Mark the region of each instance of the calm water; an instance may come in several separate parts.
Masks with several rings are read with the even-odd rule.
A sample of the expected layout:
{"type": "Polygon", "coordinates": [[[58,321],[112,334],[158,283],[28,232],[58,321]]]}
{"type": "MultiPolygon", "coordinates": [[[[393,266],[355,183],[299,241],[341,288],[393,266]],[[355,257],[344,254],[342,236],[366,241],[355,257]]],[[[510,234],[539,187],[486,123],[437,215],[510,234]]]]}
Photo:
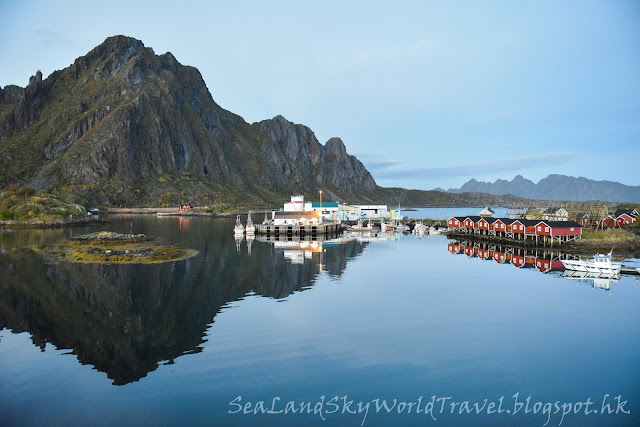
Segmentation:
{"type": "Polygon", "coordinates": [[[112,218],[108,230],[161,235],[165,244],[178,244],[201,251],[197,257],[174,263],[148,266],[82,265],[58,262],[40,249],[91,229],[0,232],[0,425],[142,425],[228,424],[245,425],[399,425],[428,423],[440,425],[545,425],[603,425],[637,425],[640,419],[640,281],[628,276],[607,284],[563,278],[559,272],[542,274],[535,268],[518,268],[462,253],[452,255],[445,236],[394,236],[307,245],[304,251],[296,243],[235,240],[231,232],[234,221],[225,219],[136,216],[112,218]],[[503,397],[502,413],[459,414],[459,404],[452,415],[450,402],[498,402],[503,397]],[[592,399],[593,405],[562,417],[562,410],[549,416],[535,402],[574,404],[592,399]],[[287,402],[296,401],[298,413],[253,413],[261,400],[268,410],[276,398],[275,411],[284,410],[287,402]],[[599,414],[605,394],[612,411],[617,411],[616,396],[621,395],[629,414],[599,414]],[[448,399],[442,412],[440,403],[427,415],[423,408],[433,397],[448,399]],[[530,396],[530,413],[523,408],[514,415],[516,392],[520,403],[530,396]],[[394,410],[376,412],[375,399],[385,399],[394,410]],[[323,414],[312,412],[324,395],[323,414]],[[303,402],[311,403],[311,413],[298,410],[303,402]],[[247,402],[250,415],[237,410],[247,402]]]}

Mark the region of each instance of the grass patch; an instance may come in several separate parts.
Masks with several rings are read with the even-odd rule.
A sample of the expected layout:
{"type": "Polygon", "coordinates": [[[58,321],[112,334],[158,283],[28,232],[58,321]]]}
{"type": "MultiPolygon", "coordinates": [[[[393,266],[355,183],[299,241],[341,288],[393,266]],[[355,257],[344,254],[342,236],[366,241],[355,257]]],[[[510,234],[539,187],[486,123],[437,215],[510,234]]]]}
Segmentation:
{"type": "Polygon", "coordinates": [[[113,248],[105,250],[95,251],[96,247],[86,248],[76,248],[64,252],[64,257],[72,262],[87,263],[149,264],[176,261],[192,257],[198,254],[198,251],[173,246],[169,247],[154,247],[156,248],[142,247],[138,248],[130,245],[128,250],[126,246],[121,247],[120,250],[113,248]],[[129,253],[120,253],[125,251],[129,253]]]}
{"type": "Polygon", "coordinates": [[[98,232],[71,239],[63,243],[62,250],[59,254],[62,259],[80,263],[95,263],[144,264],[170,262],[188,258],[197,255],[199,251],[183,248],[178,246],[160,247],[149,246],[149,242],[154,241],[157,237],[142,235],[126,235],[109,232],[98,232]]]}
{"type": "Polygon", "coordinates": [[[581,241],[586,242],[608,242],[612,243],[621,242],[633,242],[636,238],[633,234],[625,230],[621,229],[615,229],[610,229],[600,230],[584,229],[583,230],[581,241]]]}

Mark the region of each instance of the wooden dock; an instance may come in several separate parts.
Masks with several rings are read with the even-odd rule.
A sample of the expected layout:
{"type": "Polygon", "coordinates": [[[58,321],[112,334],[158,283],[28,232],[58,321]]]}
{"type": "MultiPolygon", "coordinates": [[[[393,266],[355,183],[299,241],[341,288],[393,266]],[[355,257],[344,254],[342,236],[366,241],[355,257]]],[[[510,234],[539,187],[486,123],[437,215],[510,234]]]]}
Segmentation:
{"type": "Polygon", "coordinates": [[[345,227],[341,224],[330,224],[308,225],[271,225],[259,224],[255,226],[256,230],[256,234],[260,234],[270,236],[270,235],[299,236],[308,236],[332,234],[336,234],[342,231],[345,227]]]}
{"type": "Polygon", "coordinates": [[[620,274],[623,275],[629,275],[640,276],[640,271],[636,269],[632,268],[623,267],[621,270],[620,274]]]}

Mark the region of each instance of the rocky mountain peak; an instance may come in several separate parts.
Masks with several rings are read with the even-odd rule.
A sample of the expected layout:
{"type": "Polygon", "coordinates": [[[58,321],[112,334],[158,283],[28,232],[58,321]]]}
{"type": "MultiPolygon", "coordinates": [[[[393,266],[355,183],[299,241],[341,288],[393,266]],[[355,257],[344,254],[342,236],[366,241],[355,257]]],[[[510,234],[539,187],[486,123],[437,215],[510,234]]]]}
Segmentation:
{"type": "Polygon", "coordinates": [[[35,75],[30,77],[28,87],[27,85],[26,91],[29,92],[34,93],[40,90],[42,86],[42,73],[39,69],[35,75]]]}
{"type": "Polygon", "coordinates": [[[79,59],[84,58],[90,60],[97,60],[104,59],[110,56],[117,56],[123,61],[125,61],[133,56],[145,47],[142,41],[129,37],[121,35],[109,37],[102,43],[92,50],[87,54],[79,59]]]}
{"type": "Polygon", "coordinates": [[[18,128],[24,128],[34,123],[38,118],[42,102],[39,98],[42,92],[42,88],[43,84],[42,79],[42,74],[40,70],[38,70],[35,75],[30,77],[29,83],[21,95],[14,109],[14,117],[15,123],[18,128]]]}
{"type": "Polygon", "coordinates": [[[346,148],[343,142],[340,138],[336,137],[331,137],[325,144],[325,149],[328,154],[333,154],[340,157],[344,157],[348,155],[347,154],[346,148]]]}

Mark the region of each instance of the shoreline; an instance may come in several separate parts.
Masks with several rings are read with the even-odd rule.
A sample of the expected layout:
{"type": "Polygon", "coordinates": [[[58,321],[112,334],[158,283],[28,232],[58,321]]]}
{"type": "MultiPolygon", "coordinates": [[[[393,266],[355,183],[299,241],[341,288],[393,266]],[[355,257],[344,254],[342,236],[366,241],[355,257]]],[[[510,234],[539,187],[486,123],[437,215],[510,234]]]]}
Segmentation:
{"type": "Polygon", "coordinates": [[[0,229],[45,229],[52,228],[75,227],[97,224],[106,224],[109,222],[103,219],[90,217],[83,218],[61,221],[46,221],[48,222],[40,221],[0,221],[0,229]]]}

